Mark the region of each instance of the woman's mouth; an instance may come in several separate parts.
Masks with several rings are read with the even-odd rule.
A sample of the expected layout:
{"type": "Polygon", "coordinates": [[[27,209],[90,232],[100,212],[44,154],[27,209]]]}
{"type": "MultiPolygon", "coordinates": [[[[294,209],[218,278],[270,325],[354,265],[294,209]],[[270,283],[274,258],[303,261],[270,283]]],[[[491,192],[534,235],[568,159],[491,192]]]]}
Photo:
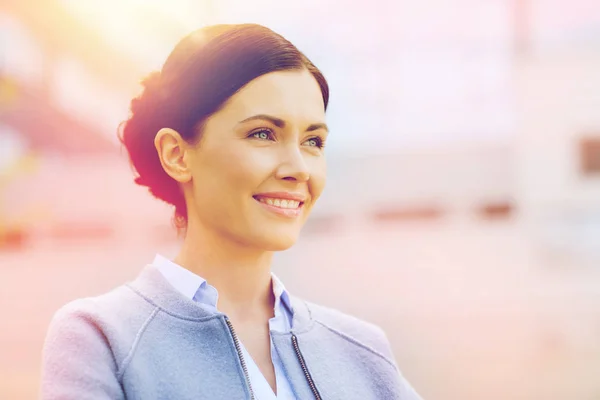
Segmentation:
{"type": "Polygon", "coordinates": [[[269,205],[286,209],[297,209],[303,203],[295,200],[278,199],[259,197],[258,200],[260,202],[265,203],[269,205]]]}
{"type": "Polygon", "coordinates": [[[294,199],[263,196],[261,195],[256,195],[252,197],[265,208],[265,209],[274,213],[288,217],[296,217],[301,214],[304,201],[294,199]]]}

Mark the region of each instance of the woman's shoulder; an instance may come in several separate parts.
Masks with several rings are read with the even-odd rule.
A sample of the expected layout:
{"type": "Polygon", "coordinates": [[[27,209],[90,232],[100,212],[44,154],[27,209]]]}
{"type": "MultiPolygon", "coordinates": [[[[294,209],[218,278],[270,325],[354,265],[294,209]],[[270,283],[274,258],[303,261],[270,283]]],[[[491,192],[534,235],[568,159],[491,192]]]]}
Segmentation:
{"type": "Polygon", "coordinates": [[[155,311],[155,307],[146,301],[126,285],[122,285],[106,293],[97,296],[81,298],[69,302],[61,307],[54,313],[47,332],[45,347],[50,349],[53,344],[72,345],[76,347],[77,343],[91,344],[105,346],[111,350],[117,356],[126,354],[134,341],[136,336],[155,311]]]}
{"type": "Polygon", "coordinates": [[[381,327],[373,323],[341,311],[337,309],[303,300],[296,299],[296,302],[301,302],[305,304],[310,315],[311,323],[319,325],[340,337],[357,345],[368,349],[384,357],[389,361],[393,363],[394,358],[390,344],[384,331],[381,327]]]}
{"type": "Polygon", "coordinates": [[[136,320],[152,313],[154,307],[143,299],[126,285],[121,285],[105,293],[99,295],[75,299],[69,302],[58,309],[54,315],[53,321],[66,321],[83,320],[93,322],[100,325],[111,324],[116,324],[127,321],[131,323],[136,320]]]}
{"type": "Polygon", "coordinates": [[[44,398],[80,398],[86,395],[96,398],[107,398],[122,399],[123,395],[118,382],[119,376],[123,373],[140,333],[154,314],[154,307],[126,286],[120,286],[102,295],[74,300],[59,308],[52,317],[44,343],[41,388],[44,398]]]}

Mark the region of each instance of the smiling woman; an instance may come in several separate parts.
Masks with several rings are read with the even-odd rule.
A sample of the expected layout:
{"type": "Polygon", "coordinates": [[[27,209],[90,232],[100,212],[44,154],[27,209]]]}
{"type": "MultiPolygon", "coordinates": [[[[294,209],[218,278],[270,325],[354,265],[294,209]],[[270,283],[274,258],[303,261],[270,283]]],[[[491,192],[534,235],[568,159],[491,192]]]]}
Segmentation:
{"type": "Polygon", "coordinates": [[[42,399],[137,399],[160,398],[193,399],[416,399],[420,398],[399,372],[385,334],[377,326],[292,296],[271,271],[272,253],[291,247],[325,186],[326,170],[324,147],[328,133],[325,117],[329,95],[327,83],[320,71],[287,40],[261,25],[214,25],[194,32],[179,42],[161,69],[144,81],[145,91],[131,103],[131,117],[122,125],[121,136],[137,174],[136,183],[147,187],[154,196],[174,206],[176,226],[185,234],[181,250],[173,261],[159,255],[133,281],[99,297],[75,300],[58,311],[50,325],[44,352],[42,399]]]}
{"type": "Polygon", "coordinates": [[[319,85],[310,72],[301,69],[268,73],[254,79],[230,97],[220,109],[202,122],[200,138],[195,138],[190,146],[178,132],[170,128],[160,128],[154,140],[163,169],[181,188],[186,207],[181,214],[189,220],[187,235],[197,235],[199,227],[220,231],[229,238],[261,249],[282,250],[291,246],[295,241],[310,210],[322,191],[325,183],[325,160],[322,147],[327,132],[322,128],[325,115],[324,101],[319,85]],[[288,207],[287,200],[295,200],[303,203],[293,212],[288,207]],[[275,216],[285,215],[297,217],[284,222],[275,216]],[[272,199],[272,204],[257,202],[268,198],[272,199]],[[203,220],[202,225],[196,224],[195,220],[203,220]],[[285,208],[281,207],[282,200],[286,200],[285,208]]]}

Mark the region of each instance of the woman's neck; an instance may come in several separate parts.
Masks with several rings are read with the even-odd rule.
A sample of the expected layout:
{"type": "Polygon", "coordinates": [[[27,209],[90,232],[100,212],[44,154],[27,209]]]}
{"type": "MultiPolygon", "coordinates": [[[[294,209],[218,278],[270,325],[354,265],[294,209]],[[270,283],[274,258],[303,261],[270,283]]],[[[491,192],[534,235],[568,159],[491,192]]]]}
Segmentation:
{"type": "Polygon", "coordinates": [[[218,303],[218,310],[238,320],[253,320],[272,317],[274,301],[271,278],[271,265],[273,253],[254,249],[216,235],[202,234],[196,229],[187,231],[182,248],[175,260],[178,264],[200,276],[217,289],[219,294],[218,303]]]}

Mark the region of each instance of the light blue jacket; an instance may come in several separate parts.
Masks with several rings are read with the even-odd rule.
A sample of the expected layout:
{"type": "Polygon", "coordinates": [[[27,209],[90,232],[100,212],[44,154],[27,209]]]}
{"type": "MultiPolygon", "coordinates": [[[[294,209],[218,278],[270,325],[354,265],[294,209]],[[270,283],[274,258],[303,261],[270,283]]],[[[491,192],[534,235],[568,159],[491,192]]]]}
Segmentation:
{"type": "MultiPolygon", "coordinates": [[[[100,400],[117,399],[238,400],[254,398],[235,332],[224,314],[209,309],[183,296],[168,283],[156,268],[148,265],[134,281],[99,297],[76,300],[60,309],[51,323],[45,344],[41,388],[41,399],[82,400],[89,399],[100,400]]],[[[350,400],[420,400],[418,396],[396,367],[388,341],[380,328],[334,310],[311,304],[290,295],[294,314],[291,332],[271,332],[275,349],[280,357],[297,399],[350,400]]]]}

